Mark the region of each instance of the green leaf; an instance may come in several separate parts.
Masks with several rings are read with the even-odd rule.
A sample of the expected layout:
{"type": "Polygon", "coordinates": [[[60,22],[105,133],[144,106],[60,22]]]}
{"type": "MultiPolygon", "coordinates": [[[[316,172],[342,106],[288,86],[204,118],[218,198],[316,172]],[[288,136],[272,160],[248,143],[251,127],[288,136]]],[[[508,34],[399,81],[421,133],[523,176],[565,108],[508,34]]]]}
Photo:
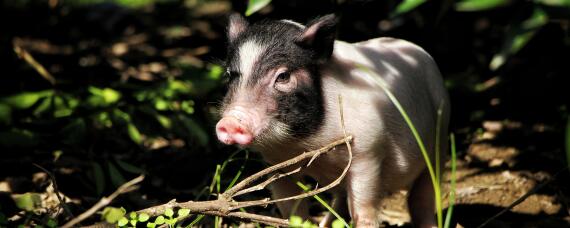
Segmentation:
{"type": "Polygon", "coordinates": [[[418,7],[427,1],[428,0],[405,0],[403,1],[397,5],[396,9],[391,14],[392,17],[400,15],[408,12],[418,7]]]}
{"type": "Polygon", "coordinates": [[[115,103],[120,100],[121,96],[121,93],[117,91],[110,88],[106,88],[102,89],[95,87],[91,86],[87,89],[92,95],[87,100],[87,102],[90,106],[95,107],[106,107],[115,103]]]}
{"type": "Polygon", "coordinates": [[[120,218],[118,222],[118,226],[121,227],[126,226],[129,222],[129,220],[125,217],[121,217],[123,218],[120,218]]]}
{"type": "Polygon", "coordinates": [[[137,127],[132,123],[128,123],[127,126],[127,128],[128,134],[131,140],[137,144],[141,144],[142,140],[141,134],[140,133],[137,127]]]}
{"type": "Polygon", "coordinates": [[[86,139],[87,129],[86,123],[84,119],[82,118],[75,118],[60,131],[60,135],[62,135],[62,142],[68,145],[74,145],[79,146],[84,143],[86,139]]]}
{"type": "Polygon", "coordinates": [[[21,209],[27,211],[32,211],[37,208],[41,205],[41,197],[39,194],[35,193],[26,193],[19,196],[16,196],[14,199],[16,206],[21,209]]]}
{"type": "Polygon", "coordinates": [[[46,225],[47,227],[54,228],[58,226],[56,225],[58,225],[56,220],[50,218],[50,219],[47,220],[46,225]]]}
{"type": "Polygon", "coordinates": [[[305,220],[302,225],[302,228],[312,228],[316,226],[309,221],[310,220],[305,220]]]}
{"type": "Polygon", "coordinates": [[[213,80],[219,80],[223,74],[224,72],[224,70],[222,66],[218,65],[211,65],[208,74],[208,78],[212,79],[213,80]]]}
{"type": "Polygon", "coordinates": [[[183,208],[184,209],[179,209],[178,212],[178,216],[181,217],[185,217],[185,216],[189,215],[190,211],[191,210],[187,209],[183,208]]]}
{"type": "Polygon", "coordinates": [[[303,219],[301,217],[297,216],[291,216],[289,220],[289,225],[292,227],[301,227],[303,223],[303,219]]]}
{"type": "Polygon", "coordinates": [[[109,162],[107,162],[108,169],[111,181],[113,183],[114,187],[118,187],[122,185],[122,184],[126,182],[126,180],[119,170],[116,167],[113,163],[109,162]]]}
{"type": "Polygon", "coordinates": [[[12,129],[5,131],[0,131],[0,145],[7,147],[14,147],[31,148],[35,146],[39,143],[39,137],[34,133],[28,130],[22,129],[12,129]]]}
{"type": "Polygon", "coordinates": [[[0,103],[0,124],[8,125],[11,123],[12,119],[12,110],[10,106],[3,103],[0,103]]]}
{"type": "Polygon", "coordinates": [[[144,222],[148,221],[150,217],[149,215],[145,213],[141,213],[138,218],[139,223],[140,222],[144,222]]]}
{"type": "Polygon", "coordinates": [[[161,125],[163,127],[166,129],[170,129],[172,126],[172,120],[169,118],[163,115],[159,115],[159,114],[155,116],[157,120],[161,125]]]}
{"type": "Polygon", "coordinates": [[[166,219],[165,223],[169,225],[171,226],[169,227],[172,227],[176,224],[177,220],[177,218],[173,218],[169,219],[166,219]]]}
{"type": "Polygon", "coordinates": [[[25,92],[13,95],[5,98],[0,98],[0,102],[8,105],[15,109],[27,109],[31,107],[38,102],[39,99],[49,96],[53,95],[53,91],[51,90],[44,90],[46,91],[32,92],[25,92]]]}
{"type": "Polygon", "coordinates": [[[130,220],[137,219],[137,215],[136,212],[130,212],[129,214],[129,218],[130,220]]]}
{"type": "Polygon", "coordinates": [[[124,170],[130,173],[137,174],[145,173],[144,172],[144,170],[136,166],[126,162],[119,159],[115,159],[116,162],[119,167],[124,170]]]}
{"type": "Polygon", "coordinates": [[[161,225],[165,223],[165,220],[164,216],[161,215],[156,218],[154,223],[157,225],[161,225]]]}
{"type": "Polygon", "coordinates": [[[134,227],[136,227],[137,221],[136,219],[132,219],[128,222],[134,227]]]}
{"type": "Polygon", "coordinates": [[[533,13],[530,18],[527,19],[507,31],[507,35],[504,41],[500,52],[495,55],[492,59],[489,66],[490,70],[495,70],[502,66],[506,62],[507,58],[516,53],[520,50],[528,43],[538,30],[548,22],[548,16],[543,10],[539,8],[535,8],[533,13]]]}
{"type": "Polygon", "coordinates": [[[164,213],[164,215],[166,215],[168,217],[172,217],[174,215],[174,211],[170,208],[167,208],[164,213]]]}
{"type": "Polygon", "coordinates": [[[102,166],[98,163],[94,162],[91,163],[93,174],[93,179],[95,183],[95,188],[97,195],[101,195],[102,194],[104,189],[105,189],[105,178],[102,166]]]}
{"type": "Polygon", "coordinates": [[[111,224],[114,224],[121,220],[120,219],[124,218],[125,212],[125,210],[121,208],[109,207],[105,207],[103,210],[102,215],[102,219],[111,224]]]}
{"type": "Polygon", "coordinates": [[[52,105],[52,103],[54,96],[49,96],[47,97],[39,99],[41,100],[41,103],[34,109],[33,114],[36,116],[38,116],[42,114],[49,109],[52,105]]]}
{"type": "Polygon", "coordinates": [[[337,219],[333,221],[332,224],[332,228],[344,228],[345,226],[343,221],[337,219]]]}
{"type": "Polygon", "coordinates": [[[271,2],[271,0],[249,0],[247,9],[246,10],[245,15],[248,16],[249,16],[256,12],[260,10],[271,2]]]}
{"type": "Polygon", "coordinates": [[[493,9],[507,5],[511,3],[511,0],[464,0],[457,3],[456,3],[455,7],[457,11],[477,11],[493,9]]]}
{"type": "Polygon", "coordinates": [[[557,7],[570,7],[570,0],[535,0],[535,2],[541,3],[545,5],[557,7]]]}
{"type": "Polygon", "coordinates": [[[151,222],[148,222],[147,224],[147,228],[155,228],[156,226],[156,224],[151,222]]]}

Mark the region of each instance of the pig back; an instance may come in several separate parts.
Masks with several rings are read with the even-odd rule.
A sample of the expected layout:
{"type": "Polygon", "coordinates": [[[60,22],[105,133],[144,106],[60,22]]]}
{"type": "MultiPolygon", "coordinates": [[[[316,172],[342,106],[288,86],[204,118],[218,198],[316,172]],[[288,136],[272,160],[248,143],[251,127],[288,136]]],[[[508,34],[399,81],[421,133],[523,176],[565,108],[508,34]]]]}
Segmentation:
{"type": "MultiPolygon", "coordinates": [[[[326,112],[324,124],[316,137],[311,138],[309,144],[316,144],[342,137],[338,103],[338,97],[342,95],[344,120],[347,132],[354,136],[353,148],[354,152],[354,169],[362,169],[369,173],[380,173],[384,190],[395,190],[408,187],[424,169],[425,163],[418,146],[409,128],[399,112],[376,81],[375,76],[380,76],[387,84],[389,89],[406,111],[421,137],[433,163],[434,159],[437,110],[442,103],[441,143],[447,141],[447,130],[449,119],[449,100],[440,73],[433,59],[421,48],[409,42],[391,38],[379,38],[352,44],[336,41],[331,64],[322,70],[322,85],[326,112]],[[361,69],[361,65],[376,74],[374,76],[361,69]],[[374,163],[382,165],[376,167],[374,163]]],[[[342,167],[345,156],[328,158],[327,166],[342,167]]],[[[440,146],[441,154],[445,154],[445,142],[440,146]]]]}

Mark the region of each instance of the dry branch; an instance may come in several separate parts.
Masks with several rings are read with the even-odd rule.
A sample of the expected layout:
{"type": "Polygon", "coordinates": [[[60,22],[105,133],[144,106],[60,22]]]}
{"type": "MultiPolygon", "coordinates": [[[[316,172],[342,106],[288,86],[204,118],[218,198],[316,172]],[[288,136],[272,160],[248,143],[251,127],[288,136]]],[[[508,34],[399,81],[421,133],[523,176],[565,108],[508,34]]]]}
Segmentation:
{"type": "Polygon", "coordinates": [[[218,199],[207,201],[189,201],[180,203],[173,200],[167,203],[137,211],[137,213],[145,213],[151,216],[157,216],[163,214],[168,208],[182,208],[190,210],[190,213],[229,217],[248,220],[274,226],[288,226],[288,220],[284,219],[238,211],[237,209],[254,206],[266,206],[273,203],[304,198],[312,196],[330,189],[340,184],[347,172],[352,161],[352,155],[350,147],[350,142],[353,136],[345,136],[344,138],[335,141],[319,149],[303,153],[295,157],[269,167],[242,180],[233,187],[218,196],[218,199]],[[349,159],[345,168],[340,176],[328,185],[300,194],[284,198],[271,200],[268,198],[258,200],[244,201],[239,202],[234,200],[236,196],[264,189],[269,184],[283,177],[291,175],[298,172],[303,168],[311,163],[301,164],[305,160],[312,160],[321,155],[331,151],[340,144],[347,144],[349,153],[349,159]],[[281,169],[293,166],[298,165],[299,167],[291,171],[284,173],[278,173],[281,169]],[[248,187],[258,181],[265,176],[272,174],[270,177],[258,184],[248,187]]]}
{"type": "Polygon", "coordinates": [[[135,185],[141,182],[145,178],[142,175],[134,179],[121,185],[117,190],[107,197],[104,197],[93,206],[89,209],[73,219],[66,223],[62,228],[67,228],[72,227],[89,217],[105,206],[112,202],[115,198],[121,194],[132,191],[132,190],[136,189],[135,185]]]}

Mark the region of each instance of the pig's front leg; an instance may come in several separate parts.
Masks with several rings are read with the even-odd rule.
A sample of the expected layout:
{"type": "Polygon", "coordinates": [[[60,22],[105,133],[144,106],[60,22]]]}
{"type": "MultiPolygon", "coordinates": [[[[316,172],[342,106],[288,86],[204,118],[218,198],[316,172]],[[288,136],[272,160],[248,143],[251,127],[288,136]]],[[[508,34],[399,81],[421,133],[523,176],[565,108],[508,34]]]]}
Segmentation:
{"type": "MultiPolygon", "coordinates": [[[[295,195],[302,193],[302,189],[296,185],[297,178],[283,178],[278,180],[271,184],[271,191],[273,199],[279,199],[295,195]]],[[[288,218],[292,215],[301,216],[304,220],[310,218],[308,207],[307,199],[302,199],[301,202],[294,200],[290,200],[282,202],[278,202],[277,205],[283,217],[284,218],[288,218]],[[299,204],[295,209],[295,204],[299,204]]]]}
{"type": "Polygon", "coordinates": [[[361,228],[363,227],[368,228],[368,227],[375,228],[379,226],[379,223],[377,218],[378,206],[381,200],[382,193],[380,188],[381,184],[380,175],[380,161],[370,153],[357,159],[353,160],[349,174],[347,185],[347,189],[348,205],[351,216],[356,227],[361,228]]]}

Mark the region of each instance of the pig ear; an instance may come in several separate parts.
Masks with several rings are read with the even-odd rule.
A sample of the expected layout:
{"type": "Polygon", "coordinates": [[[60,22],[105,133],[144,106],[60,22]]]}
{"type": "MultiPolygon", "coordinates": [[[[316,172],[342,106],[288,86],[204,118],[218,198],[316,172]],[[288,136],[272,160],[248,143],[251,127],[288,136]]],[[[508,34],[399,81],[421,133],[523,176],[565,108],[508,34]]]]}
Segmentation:
{"type": "Polygon", "coordinates": [[[312,21],[307,25],[299,36],[296,40],[296,43],[302,47],[314,50],[316,53],[319,61],[325,61],[329,59],[332,53],[336,32],[338,21],[334,14],[330,14],[325,16],[318,18],[312,21]]]}
{"type": "Polygon", "coordinates": [[[229,41],[232,42],[241,34],[248,28],[249,24],[241,15],[237,13],[232,13],[229,18],[229,22],[227,30],[227,33],[229,41]]]}

